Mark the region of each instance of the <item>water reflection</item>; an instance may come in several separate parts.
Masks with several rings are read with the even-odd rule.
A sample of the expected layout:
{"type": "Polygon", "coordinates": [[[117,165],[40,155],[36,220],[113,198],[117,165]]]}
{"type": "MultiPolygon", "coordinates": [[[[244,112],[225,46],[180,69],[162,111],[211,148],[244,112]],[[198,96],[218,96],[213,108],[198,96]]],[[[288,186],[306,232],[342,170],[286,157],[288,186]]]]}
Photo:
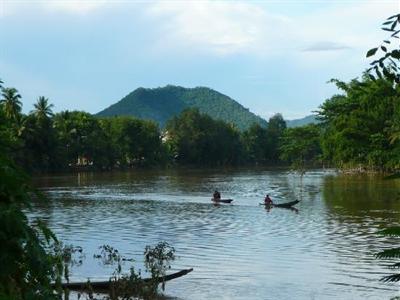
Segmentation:
{"type": "Polygon", "coordinates": [[[47,205],[36,204],[34,214],[46,217],[50,225],[63,240],[82,246],[89,255],[86,263],[73,271],[73,279],[103,278],[112,271],[89,259],[101,244],[110,244],[122,251],[123,255],[135,258],[138,266],[142,265],[142,255],[145,245],[154,244],[164,239],[176,248],[179,259],[174,265],[174,270],[193,267],[193,273],[167,285],[167,294],[185,299],[339,299],[380,299],[395,296],[397,286],[378,282],[381,275],[388,272],[383,262],[375,260],[372,254],[381,249],[382,245],[389,245],[390,240],[375,235],[379,227],[399,222],[399,202],[394,197],[399,189],[399,183],[366,178],[347,178],[316,170],[308,173],[303,178],[285,171],[256,169],[252,170],[194,170],[94,173],[42,178],[37,179],[37,184],[43,188],[52,200],[47,205]],[[301,200],[295,209],[273,208],[268,211],[259,204],[268,192],[276,203],[301,200]],[[221,190],[223,197],[234,198],[233,204],[214,206],[209,199],[215,189],[221,190]]]}

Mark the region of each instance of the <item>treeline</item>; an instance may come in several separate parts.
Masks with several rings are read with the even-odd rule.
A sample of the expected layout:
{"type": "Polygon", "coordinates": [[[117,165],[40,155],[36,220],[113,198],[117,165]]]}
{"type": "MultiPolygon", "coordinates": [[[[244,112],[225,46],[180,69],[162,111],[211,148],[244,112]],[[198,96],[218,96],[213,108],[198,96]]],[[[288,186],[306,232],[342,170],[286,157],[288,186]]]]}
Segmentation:
{"type": "Polygon", "coordinates": [[[174,165],[207,166],[219,166],[253,164],[270,165],[291,165],[301,170],[309,166],[332,166],[342,168],[356,168],[386,170],[400,169],[400,93],[398,85],[387,79],[372,79],[365,74],[360,81],[356,79],[347,83],[336,80],[332,80],[343,93],[333,96],[321,105],[317,115],[322,123],[293,128],[286,128],[286,124],[280,113],[270,118],[266,128],[254,123],[247,131],[241,131],[233,125],[219,120],[215,120],[195,109],[184,110],[181,114],[168,121],[165,130],[161,131],[155,122],[128,117],[118,117],[100,118],[81,111],[64,111],[56,114],[52,114],[52,106],[45,97],[39,97],[32,111],[26,115],[21,113],[21,97],[15,88],[2,88],[2,95],[0,107],[0,140],[2,151],[9,154],[18,164],[31,171],[47,171],[64,170],[79,167],[98,169],[106,169],[174,165]]]}
{"type": "Polygon", "coordinates": [[[398,169],[400,165],[400,90],[398,85],[394,85],[392,81],[385,78],[374,80],[365,74],[362,80],[353,80],[348,83],[334,80],[338,88],[345,92],[341,95],[335,95],[324,103],[320,108],[319,114],[323,124],[321,130],[321,142],[324,158],[333,162],[339,167],[352,168],[359,166],[370,169],[398,169]]]}
{"type": "Polygon", "coordinates": [[[0,143],[3,153],[7,153],[17,164],[30,171],[52,171],[76,168],[110,169],[119,168],[173,165],[173,164],[199,166],[234,165],[249,163],[264,163],[275,164],[282,163],[279,157],[280,140],[287,126],[280,114],[273,116],[266,128],[255,124],[246,131],[242,132],[233,125],[213,119],[195,109],[185,110],[178,116],[167,122],[166,130],[160,131],[155,122],[128,117],[96,117],[81,111],[64,111],[54,114],[48,99],[42,96],[38,98],[33,110],[28,114],[23,115],[21,97],[16,89],[3,87],[0,102],[0,143]]]}

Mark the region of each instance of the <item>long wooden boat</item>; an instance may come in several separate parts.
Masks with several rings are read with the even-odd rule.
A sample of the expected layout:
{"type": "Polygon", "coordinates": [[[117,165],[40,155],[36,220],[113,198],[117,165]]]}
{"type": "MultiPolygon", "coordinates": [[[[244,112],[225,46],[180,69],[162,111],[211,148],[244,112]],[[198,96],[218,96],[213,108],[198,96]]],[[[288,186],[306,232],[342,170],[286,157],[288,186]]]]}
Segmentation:
{"type": "MultiPolygon", "coordinates": [[[[62,283],[62,288],[71,290],[80,291],[84,291],[90,289],[96,292],[104,292],[110,290],[110,287],[116,283],[109,280],[107,281],[98,281],[90,282],[90,286],[88,282],[84,282],[62,283]]],[[[193,267],[189,269],[185,269],[178,272],[174,273],[164,276],[156,278],[156,283],[161,283],[181,277],[193,271],[193,267]]],[[[149,282],[153,279],[151,278],[146,278],[142,280],[144,283],[149,282]]]]}
{"type": "Polygon", "coordinates": [[[219,199],[213,198],[210,200],[216,203],[230,203],[234,200],[232,199],[219,199]]]}
{"type": "Polygon", "coordinates": [[[294,201],[283,203],[277,204],[273,203],[275,204],[270,204],[260,203],[260,205],[264,205],[268,207],[277,207],[286,208],[290,208],[301,201],[297,200],[296,200],[294,201]]]}
{"type": "Polygon", "coordinates": [[[274,207],[282,207],[284,208],[291,207],[296,204],[300,202],[299,200],[295,200],[295,201],[285,203],[277,204],[273,204],[274,207]]]}

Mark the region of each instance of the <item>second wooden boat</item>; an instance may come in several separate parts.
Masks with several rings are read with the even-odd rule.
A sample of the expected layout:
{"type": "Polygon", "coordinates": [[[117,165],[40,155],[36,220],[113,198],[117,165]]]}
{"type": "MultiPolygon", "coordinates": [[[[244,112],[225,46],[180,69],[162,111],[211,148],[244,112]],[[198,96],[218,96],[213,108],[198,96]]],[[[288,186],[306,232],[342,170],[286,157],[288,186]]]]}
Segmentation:
{"type": "Polygon", "coordinates": [[[297,200],[296,200],[294,201],[283,203],[277,204],[273,203],[275,204],[270,204],[260,203],[260,205],[263,205],[271,207],[277,207],[286,208],[290,208],[301,201],[297,200]]]}
{"type": "Polygon", "coordinates": [[[219,199],[213,198],[210,200],[216,203],[230,203],[234,200],[232,199],[219,199]]]}

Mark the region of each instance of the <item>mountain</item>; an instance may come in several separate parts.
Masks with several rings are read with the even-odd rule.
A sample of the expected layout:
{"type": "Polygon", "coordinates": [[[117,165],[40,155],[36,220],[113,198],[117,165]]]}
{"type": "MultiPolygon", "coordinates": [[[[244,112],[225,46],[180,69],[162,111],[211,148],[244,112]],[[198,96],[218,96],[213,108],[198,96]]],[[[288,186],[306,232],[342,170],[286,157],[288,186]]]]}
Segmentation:
{"type": "Polygon", "coordinates": [[[316,119],[316,115],[310,115],[303,118],[291,120],[286,120],[287,127],[298,127],[310,124],[316,124],[320,122],[316,119]]]}
{"type": "Polygon", "coordinates": [[[244,130],[250,127],[254,122],[264,127],[267,126],[267,122],[260,117],[254,114],[237,102],[229,97],[216,91],[206,87],[187,88],[170,85],[163,87],[150,89],[146,88],[138,88],[126,96],[116,103],[101,111],[96,115],[102,117],[128,115],[143,119],[149,119],[157,122],[161,128],[165,126],[166,122],[174,116],[178,115],[181,111],[187,108],[198,108],[200,112],[204,113],[215,119],[222,120],[226,122],[235,124],[239,129],[244,130]]]}

